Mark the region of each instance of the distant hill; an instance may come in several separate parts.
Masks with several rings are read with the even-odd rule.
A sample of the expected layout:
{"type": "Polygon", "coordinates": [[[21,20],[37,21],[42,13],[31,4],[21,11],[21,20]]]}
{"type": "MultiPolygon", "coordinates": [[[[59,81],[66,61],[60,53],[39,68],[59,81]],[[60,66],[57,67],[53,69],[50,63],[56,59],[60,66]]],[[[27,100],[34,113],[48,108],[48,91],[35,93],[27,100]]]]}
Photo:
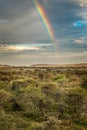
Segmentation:
{"type": "Polygon", "coordinates": [[[35,64],[28,66],[31,67],[87,67],[87,63],[82,63],[78,64],[35,64]]]}
{"type": "Polygon", "coordinates": [[[54,67],[60,68],[73,67],[87,67],[87,63],[80,63],[78,64],[35,64],[28,66],[29,65],[25,66],[20,65],[18,66],[13,65],[15,66],[9,65],[4,65],[0,64],[0,68],[7,67],[7,68],[10,67],[14,68],[12,67],[17,68],[39,68],[40,67],[41,68],[48,67],[46,68],[51,67],[56,68],[54,67]]]}

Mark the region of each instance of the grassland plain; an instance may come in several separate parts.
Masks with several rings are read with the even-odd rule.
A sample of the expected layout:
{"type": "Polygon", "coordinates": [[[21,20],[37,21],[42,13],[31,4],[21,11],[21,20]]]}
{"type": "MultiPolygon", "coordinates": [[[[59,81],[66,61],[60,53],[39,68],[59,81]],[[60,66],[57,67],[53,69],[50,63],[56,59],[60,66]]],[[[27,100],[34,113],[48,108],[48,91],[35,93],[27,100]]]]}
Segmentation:
{"type": "Polygon", "coordinates": [[[0,66],[0,130],[87,130],[87,64],[80,64],[78,65],[68,65],[60,66],[54,65],[56,66],[42,65],[35,65],[28,67],[3,66],[0,66]]]}

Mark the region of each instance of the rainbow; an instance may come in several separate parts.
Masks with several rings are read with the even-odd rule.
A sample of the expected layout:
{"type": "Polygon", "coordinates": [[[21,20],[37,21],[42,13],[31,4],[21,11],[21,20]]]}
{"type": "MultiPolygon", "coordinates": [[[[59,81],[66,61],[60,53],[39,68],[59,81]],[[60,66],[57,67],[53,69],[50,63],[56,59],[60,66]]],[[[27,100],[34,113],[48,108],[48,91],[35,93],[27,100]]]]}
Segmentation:
{"type": "Polygon", "coordinates": [[[45,26],[50,37],[54,44],[55,43],[56,45],[57,41],[55,37],[54,31],[49,20],[47,15],[41,4],[36,0],[33,0],[36,8],[45,26]]]}

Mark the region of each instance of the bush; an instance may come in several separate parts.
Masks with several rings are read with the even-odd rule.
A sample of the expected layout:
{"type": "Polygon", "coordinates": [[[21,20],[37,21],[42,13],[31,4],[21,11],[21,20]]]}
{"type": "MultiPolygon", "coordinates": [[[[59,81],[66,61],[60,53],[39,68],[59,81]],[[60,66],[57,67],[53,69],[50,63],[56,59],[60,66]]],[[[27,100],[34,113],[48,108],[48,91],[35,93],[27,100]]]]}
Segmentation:
{"type": "Polygon", "coordinates": [[[81,86],[86,89],[87,89],[87,80],[85,80],[83,81],[81,86]]]}

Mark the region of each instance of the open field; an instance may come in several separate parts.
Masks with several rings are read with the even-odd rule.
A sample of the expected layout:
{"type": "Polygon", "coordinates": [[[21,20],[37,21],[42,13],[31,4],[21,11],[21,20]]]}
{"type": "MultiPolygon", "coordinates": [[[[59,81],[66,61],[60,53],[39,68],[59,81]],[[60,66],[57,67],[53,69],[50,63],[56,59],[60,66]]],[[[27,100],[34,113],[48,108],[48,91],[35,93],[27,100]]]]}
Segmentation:
{"type": "Polygon", "coordinates": [[[65,65],[47,65],[42,64],[38,65],[33,65],[29,67],[17,67],[0,65],[0,130],[87,130],[87,64],[65,65]]]}

